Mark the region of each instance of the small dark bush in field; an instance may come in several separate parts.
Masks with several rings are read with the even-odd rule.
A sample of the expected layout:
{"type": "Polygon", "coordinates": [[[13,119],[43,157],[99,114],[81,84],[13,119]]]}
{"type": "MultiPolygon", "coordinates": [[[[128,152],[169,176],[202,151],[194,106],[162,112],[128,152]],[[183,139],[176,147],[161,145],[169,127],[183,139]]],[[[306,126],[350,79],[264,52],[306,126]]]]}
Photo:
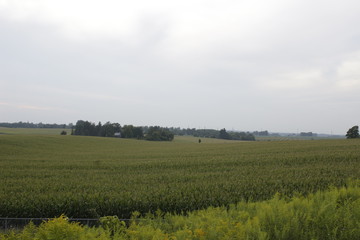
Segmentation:
{"type": "Polygon", "coordinates": [[[67,135],[67,132],[63,130],[63,132],[62,130],[60,134],[63,135],[67,135]]]}

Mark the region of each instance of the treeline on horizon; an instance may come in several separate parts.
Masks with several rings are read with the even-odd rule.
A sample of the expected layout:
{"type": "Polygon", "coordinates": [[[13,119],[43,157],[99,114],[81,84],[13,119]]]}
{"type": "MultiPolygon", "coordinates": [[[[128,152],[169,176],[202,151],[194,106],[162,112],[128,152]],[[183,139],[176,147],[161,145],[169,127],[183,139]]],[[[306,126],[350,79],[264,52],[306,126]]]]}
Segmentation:
{"type": "Polygon", "coordinates": [[[229,131],[229,132],[224,128],[219,131],[220,130],[208,129],[199,129],[191,128],[193,129],[187,128],[188,129],[174,128],[170,128],[168,129],[176,135],[184,136],[185,135],[190,135],[195,137],[216,138],[221,139],[236,140],[255,141],[255,135],[260,136],[264,136],[268,135],[268,131],[249,133],[251,132],[241,132],[229,131]]]}
{"type": "Polygon", "coordinates": [[[107,122],[103,125],[100,121],[97,125],[91,122],[82,120],[78,120],[75,126],[72,128],[71,133],[73,135],[90,136],[111,137],[132,138],[149,140],[154,141],[172,141],[174,138],[174,134],[170,131],[168,129],[157,126],[143,127],[139,127],[131,125],[126,125],[122,126],[118,123],[107,122]]]}
{"type": "Polygon", "coordinates": [[[118,123],[105,122],[107,123],[101,125],[101,121],[97,124],[87,121],[79,120],[76,124],[71,133],[73,135],[92,136],[111,137],[132,138],[149,140],[160,141],[172,141],[175,135],[189,135],[197,137],[216,138],[220,139],[237,140],[241,140],[254,141],[255,137],[252,133],[238,132],[228,132],[224,129],[219,130],[207,129],[200,130],[194,129],[167,128],[163,128],[158,126],[144,126],[142,127],[130,125],[126,125],[122,126],[118,123]]]}
{"type": "Polygon", "coordinates": [[[185,135],[197,137],[235,140],[254,141],[256,136],[267,136],[269,135],[268,131],[242,132],[232,131],[228,131],[224,128],[220,130],[210,129],[204,129],[172,127],[148,126],[140,126],[126,125],[122,126],[118,123],[107,122],[104,124],[100,123],[96,124],[90,121],[78,120],[74,126],[72,123],[66,124],[55,124],[33,123],[28,122],[6,123],[0,123],[0,127],[19,128],[56,128],[71,129],[71,134],[74,135],[91,136],[112,137],[131,138],[162,141],[164,140],[169,141],[173,140],[174,135],[186,136],[185,135]]]}
{"type": "Polygon", "coordinates": [[[67,128],[71,129],[73,125],[72,123],[68,124],[58,124],[54,123],[52,124],[48,124],[40,122],[41,123],[24,122],[20,121],[20,122],[11,123],[5,122],[0,123],[0,127],[15,128],[67,128]]]}

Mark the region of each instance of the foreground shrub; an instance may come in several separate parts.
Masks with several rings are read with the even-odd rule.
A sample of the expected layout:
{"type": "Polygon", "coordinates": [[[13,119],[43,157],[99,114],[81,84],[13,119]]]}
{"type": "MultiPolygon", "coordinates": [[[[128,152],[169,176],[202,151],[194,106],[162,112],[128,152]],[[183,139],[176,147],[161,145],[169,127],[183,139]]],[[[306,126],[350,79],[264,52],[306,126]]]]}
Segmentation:
{"type": "Polygon", "coordinates": [[[73,222],[69,222],[65,216],[58,217],[43,223],[38,227],[31,223],[29,224],[19,233],[12,231],[8,234],[0,235],[0,239],[17,240],[28,240],[32,239],[37,240],[96,240],[94,239],[103,240],[109,239],[109,233],[102,228],[91,228],[84,226],[82,226],[78,223],[73,222]]]}

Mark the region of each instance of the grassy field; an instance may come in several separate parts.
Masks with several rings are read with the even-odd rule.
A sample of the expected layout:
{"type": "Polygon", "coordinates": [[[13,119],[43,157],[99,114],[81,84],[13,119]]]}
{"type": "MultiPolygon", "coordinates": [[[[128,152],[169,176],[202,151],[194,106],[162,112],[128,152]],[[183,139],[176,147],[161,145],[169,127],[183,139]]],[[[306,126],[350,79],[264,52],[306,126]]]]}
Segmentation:
{"type": "Polygon", "coordinates": [[[65,130],[69,135],[71,133],[71,129],[50,128],[12,128],[0,127],[0,135],[3,134],[10,134],[33,135],[60,135],[61,131],[65,130]]]}
{"type": "Polygon", "coordinates": [[[345,136],[338,135],[326,136],[327,137],[323,136],[297,136],[299,135],[294,136],[288,135],[290,136],[273,136],[269,135],[271,136],[256,136],[256,141],[284,141],[303,140],[321,140],[340,139],[345,139],[345,136]]]}
{"type": "Polygon", "coordinates": [[[167,212],[178,212],[236,203],[242,200],[262,200],[271,198],[277,192],[285,196],[291,196],[296,192],[304,194],[325,189],[330,185],[344,186],[349,178],[358,179],[360,175],[360,140],[338,140],[249,142],[230,141],[211,139],[202,139],[202,143],[198,144],[198,138],[186,137],[175,137],[174,142],[154,142],[124,139],[74,136],[61,136],[56,132],[47,135],[25,134],[0,135],[0,217],[54,217],[63,213],[70,217],[96,217],[114,214],[127,219],[134,210],[143,213],[160,209],[167,212]]]}

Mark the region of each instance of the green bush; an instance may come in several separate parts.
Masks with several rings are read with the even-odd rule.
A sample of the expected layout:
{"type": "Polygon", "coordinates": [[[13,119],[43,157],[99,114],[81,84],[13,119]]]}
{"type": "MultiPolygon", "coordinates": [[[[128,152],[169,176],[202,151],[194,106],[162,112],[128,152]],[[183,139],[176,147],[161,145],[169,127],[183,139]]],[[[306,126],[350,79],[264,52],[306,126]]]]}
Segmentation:
{"type": "Polygon", "coordinates": [[[125,233],[126,225],[124,221],[120,221],[118,217],[116,216],[108,216],[100,218],[100,222],[102,227],[112,235],[110,236],[116,236],[114,235],[120,236],[124,234],[125,233]]]}
{"type": "Polygon", "coordinates": [[[81,226],[79,223],[69,222],[65,216],[61,216],[53,219],[43,223],[38,227],[31,223],[24,228],[19,234],[13,231],[7,234],[0,235],[0,239],[13,240],[72,240],[103,240],[110,239],[110,234],[102,228],[90,228],[85,226],[81,226]]]}

